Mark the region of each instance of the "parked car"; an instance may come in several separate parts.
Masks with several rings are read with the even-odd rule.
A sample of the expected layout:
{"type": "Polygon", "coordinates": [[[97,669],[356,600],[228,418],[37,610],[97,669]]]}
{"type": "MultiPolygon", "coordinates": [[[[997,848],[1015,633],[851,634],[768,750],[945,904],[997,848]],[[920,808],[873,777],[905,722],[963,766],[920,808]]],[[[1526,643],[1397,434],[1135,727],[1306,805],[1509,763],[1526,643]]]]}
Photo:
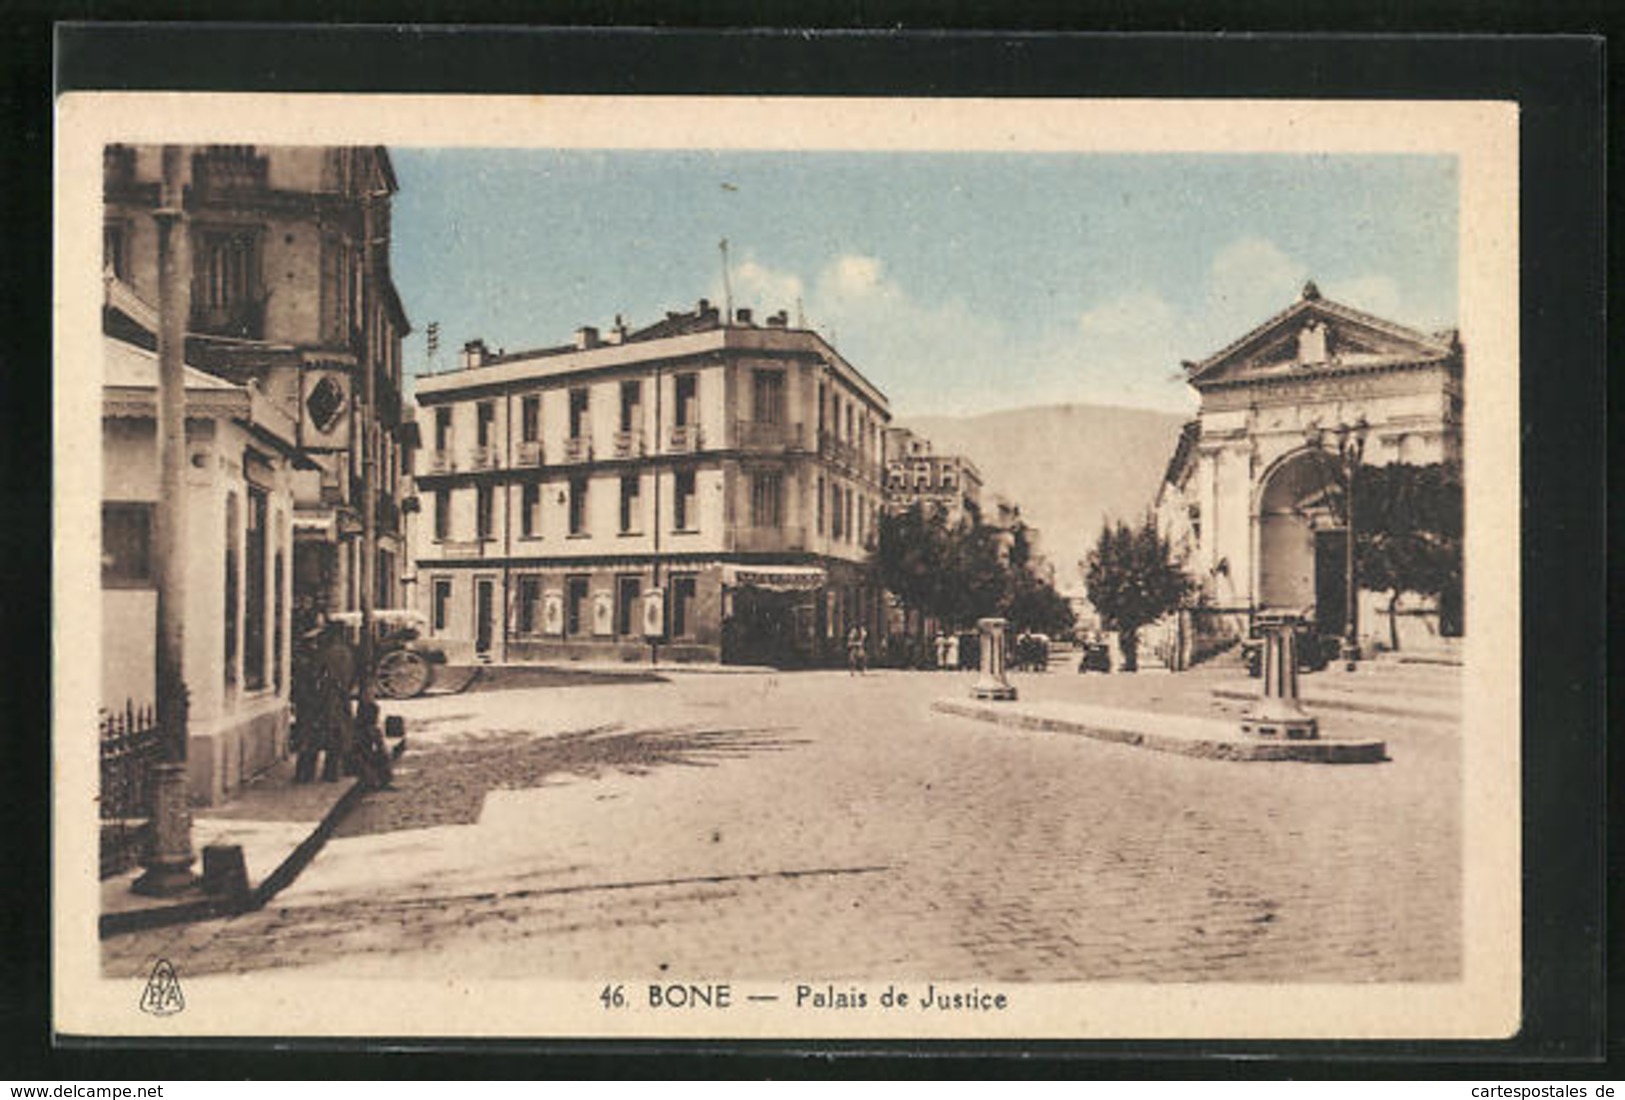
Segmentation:
{"type": "MultiPolygon", "coordinates": [[[[441,648],[424,639],[428,623],[421,613],[404,609],[380,609],[372,613],[375,646],[373,680],[376,693],[384,698],[403,699],[415,697],[427,689],[433,681],[434,666],[446,663],[446,655],[441,648]]],[[[330,616],[330,621],[346,626],[351,646],[359,646],[362,615],[358,612],[343,612],[330,616]]]]}
{"type": "Polygon", "coordinates": [[[1110,649],[1105,642],[1085,640],[1080,645],[1081,654],[1077,672],[1082,673],[1094,671],[1107,673],[1111,671],[1110,649]]]}
{"type": "Polygon", "coordinates": [[[1284,623],[1291,623],[1295,636],[1296,661],[1299,672],[1315,672],[1323,670],[1338,653],[1339,639],[1334,635],[1326,635],[1319,632],[1311,615],[1288,615],[1261,613],[1254,616],[1247,639],[1242,642],[1242,651],[1250,676],[1256,678],[1262,676],[1262,663],[1265,635],[1268,630],[1284,623]]]}
{"type": "Polygon", "coordinates": [[[1013,669],[1040,672],[1047,671],[1049,662],[1050,639],[1044,634],[1031,633],[1018,635],[1015,643],[1012,664],[1013,669]]]}

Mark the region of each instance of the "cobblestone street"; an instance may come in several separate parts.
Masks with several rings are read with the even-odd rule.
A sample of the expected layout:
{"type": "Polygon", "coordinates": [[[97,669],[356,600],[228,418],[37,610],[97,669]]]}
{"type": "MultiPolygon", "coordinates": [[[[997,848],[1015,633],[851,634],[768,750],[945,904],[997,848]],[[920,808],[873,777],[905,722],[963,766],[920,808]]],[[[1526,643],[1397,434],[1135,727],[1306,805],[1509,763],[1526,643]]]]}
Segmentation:
{"type": "MultiPolygon", "coordinates": [[[[142,975],[157,955],[178,960],[190,975],[295,967],[323,976],[600,978],[710,975],[740,979],[885,977],[1022,981],[1452,981],[1461,971],[1459,727],[1329,710],[1321,718],[1328,735],[1386,738],[1390,761],[1361,767],[1189,759],[1071,736],[1023,732],[929,712],[930,700],[967,691],[962,674],[800,672],[777,675],[672,674],[671,681],[483,692],[396,703],[410,730],[396,789],[368,796],[302,876],[260,913],[113,938],[103,944],[108,975],[142,975]]],[[[1172,676],[1016,675],[1024,699],[1066,699],[1207,715],[1239,714],[1242,703],[1215,703],[1209,689],[1233,668],[1172,676]]]]}

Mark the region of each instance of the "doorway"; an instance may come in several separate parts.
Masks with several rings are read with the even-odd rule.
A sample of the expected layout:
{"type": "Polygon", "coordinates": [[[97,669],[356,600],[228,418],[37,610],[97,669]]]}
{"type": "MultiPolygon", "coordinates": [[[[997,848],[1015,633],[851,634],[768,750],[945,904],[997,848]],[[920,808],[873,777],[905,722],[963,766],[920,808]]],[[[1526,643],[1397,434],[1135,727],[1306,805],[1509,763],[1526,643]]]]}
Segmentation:
{"type": "Polygon", "coordinates": [[[491,579],[482,578],[475,581],[475,603],[476,613],[475,650],[477,654],[488,655],[492,647],[493,631],[494,584],[491,579]]]}

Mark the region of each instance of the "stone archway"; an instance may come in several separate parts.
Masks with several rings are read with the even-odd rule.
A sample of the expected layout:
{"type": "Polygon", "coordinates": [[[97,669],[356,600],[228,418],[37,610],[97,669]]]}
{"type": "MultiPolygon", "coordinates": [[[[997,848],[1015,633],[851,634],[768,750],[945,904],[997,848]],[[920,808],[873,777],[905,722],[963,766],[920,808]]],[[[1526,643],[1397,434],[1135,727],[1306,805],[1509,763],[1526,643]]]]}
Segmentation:
{"type": "Polygon", "coordinates": [[[1313,612],[1319,631],[1339,635],[1345,622],[1346,539],[1339,474],[1330,455],[1321,450],[1305,448],[1283,458],[1266,473],[1259,486],[1256,513],[1258,558],[1256,607],[1268,611],[1313,612]]]}

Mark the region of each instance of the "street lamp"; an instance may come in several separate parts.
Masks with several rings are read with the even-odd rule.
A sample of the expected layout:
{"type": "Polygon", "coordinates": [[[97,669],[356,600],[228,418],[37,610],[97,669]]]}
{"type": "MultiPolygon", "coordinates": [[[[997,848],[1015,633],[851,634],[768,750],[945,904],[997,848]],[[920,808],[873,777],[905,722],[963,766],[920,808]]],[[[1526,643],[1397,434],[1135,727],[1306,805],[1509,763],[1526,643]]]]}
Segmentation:
{"type": "Polygon", "coordinates": [[[1356,474],[1362,462],[1370,425],[1362,413],[1353,423],[1341,422],[1331,431],[1329,442],[1326,433],[1318,424],[1311,425],[1305,433],[1310,446],[1330,453],[1336,459],[1343,492],[1343,502],[1345,542],[1345,622],[1340,654],[1347,671],[1354,671],[1360,656],[1358,637],[1358,611],[1356,577],[1356,554],[1354,497],[1356,474]]]}

